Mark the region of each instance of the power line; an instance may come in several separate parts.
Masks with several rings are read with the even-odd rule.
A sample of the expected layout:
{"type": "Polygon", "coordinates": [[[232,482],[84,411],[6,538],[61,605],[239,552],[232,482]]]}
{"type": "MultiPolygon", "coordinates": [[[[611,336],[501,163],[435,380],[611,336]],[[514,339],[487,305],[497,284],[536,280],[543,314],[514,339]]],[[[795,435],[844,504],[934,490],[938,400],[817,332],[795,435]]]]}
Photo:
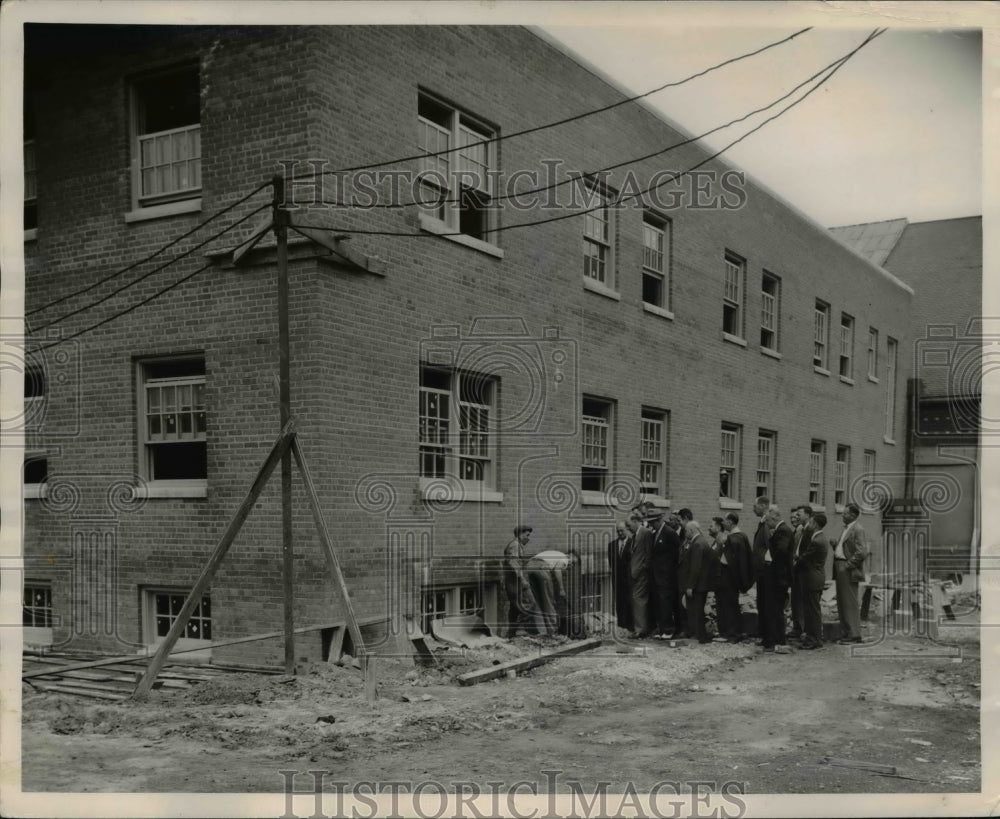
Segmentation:
{"type": "Polygon", "coordinates": [[[271,181],[262,184],[245,196],[201,222],[191,229],[167,243],[151,254],[122,269],[115,271],[103,278],[85,287],[56,299],[42,306],[26,312],[26,317],[46,310],[58,304],[87,292],[112,279],[129,271],[154,258],[215,220],[248,200],[265,188],[271,186],[271,181]]]}
{"type": "Polygon", "coordinates": [[[127,282],[99,299],[38,327],[33,331],[37,332],[57,324],[107,301],[119,293],[138,284],[151,276],[213,241],[272,205],[269,201],[244,216],[229,226],[184,252],[130,282],[127,282]]]}
{"type": "MultiPolygon", "coordinates": [[[[783,101],[834,66],[848,58],[846,54],[828,64],[778,98],[763,106],[704,132],[645,155],[631,158],[599,169],[581,173],[582,177],[596,176],[632,164],[648,160],[693,143],[769,109],[783,101]]],[[[320,200],[322,204],[345,209],[359,207],[363,210],[378,209],[400,210],[409,207],[432,204],[436,207],[446,204],[458,204],[462,201],[460,197],[452,199],[416,200],[404,203],[373,204],[369,206],[353,206],[343,201],[320,200]]],[[[577,177],[571,176],[561,181],[542,186],[491,198],[490,204],[509,200],[553,190],[576,181],[577,177]]]]}
{"type": "Polygon", "coordinates": [[[193,278],[213,266],[214,262],[210,261],[205,265],[130,307],[115,314],[95,324],[37,349],[36,354],[69,341],[94,330],[136,310],[193,278]]]}
{"type": "MultiPolygon", "coordinates": [[[[802,96],[721,149],[695,165],[687,169],[616,202],[616,206],[670,183],[675,182],[711,161],[802,102],[821,87],[861,49],[885,32],[885,28],[873,30],[864,41],[847,54],[820,72],[827,74],[802,96]]],[[[339,227],[321,227],[310,225],[308,229],[335,232],[346,234],[437,239],[467,235],[460,232],[438,233],[420,233],[355,229],[339,227]]],[[[593,207],[544,219],[504,226],[485,231],[486,236],[513,230],[540,225],[576,217],[602,209],[608,204],[603,202],[593,207]]]]}
{"type": "Polygon", "coordinates": [[[373,164],[359,165],[316,173],[291,176],[291,180],[305,179],[319,175],[331,175],[384,167],[418,159],[437,157],[474,147],[490,144],[496,144],[508,140],[583,119],[642,99],[669,88],[679,86],[725,66],[751,57],[788,42],[810,31],[813,27],[807,27],[791,35],[747,53],[731,58],[702,70],[681,80],[664,84],[644,93],[629,97],[603,107],[593,109],[555,121],[502,135],[435,152],[415,154],[392,159],[373,164]]]}

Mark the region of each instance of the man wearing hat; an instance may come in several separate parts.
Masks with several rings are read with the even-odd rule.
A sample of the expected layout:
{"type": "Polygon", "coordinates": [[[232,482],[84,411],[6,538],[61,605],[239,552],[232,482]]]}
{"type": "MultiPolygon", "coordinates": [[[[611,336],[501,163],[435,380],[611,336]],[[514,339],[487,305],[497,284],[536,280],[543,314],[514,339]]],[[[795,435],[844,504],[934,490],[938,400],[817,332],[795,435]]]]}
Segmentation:
{"type": "Polygon", "coordinates": [[[531,526],[526,524],[520,524],[514,527],[514,539],[508,543],[504,550],[503,572],[505,589],[508,599],[510,611],[509,622],[510,636],[514,636],[520,630],[531,627],[538,634],[543,635],[547,633],[546,622],[536,600],[527,572],[527,556],[524,551],[533,530],[531,526]]]}

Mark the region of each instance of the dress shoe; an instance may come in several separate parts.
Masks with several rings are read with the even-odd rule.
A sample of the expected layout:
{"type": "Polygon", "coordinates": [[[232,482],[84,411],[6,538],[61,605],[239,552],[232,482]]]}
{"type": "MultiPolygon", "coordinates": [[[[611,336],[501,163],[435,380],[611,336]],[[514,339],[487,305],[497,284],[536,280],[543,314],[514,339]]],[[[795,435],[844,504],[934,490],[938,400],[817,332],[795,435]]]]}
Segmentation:
{"type": "Polygon", "coordinates": [[[855,637],[851,638],[842,638],[837,641],[841,645],[847,645],[859,643],[863,642],[861,637],[855,637]]]}

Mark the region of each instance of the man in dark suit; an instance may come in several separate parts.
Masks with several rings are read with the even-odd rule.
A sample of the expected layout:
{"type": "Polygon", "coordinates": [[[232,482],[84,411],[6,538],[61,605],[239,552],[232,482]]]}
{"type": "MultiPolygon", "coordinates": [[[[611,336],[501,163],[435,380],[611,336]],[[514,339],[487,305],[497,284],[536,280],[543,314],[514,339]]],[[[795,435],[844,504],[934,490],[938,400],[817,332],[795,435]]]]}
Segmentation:
{"type": "Polygon", "coordinates": [[[678,562],[681,545],[681,541],[674,524],[676,517],[672,515],[667,520],[662,516],[653,522],[653,540],[651,550],[651,564],[653,595],[655,600],[653,631],[655,637],[671,637],[679,630],[677,623],[677,612],[679,608],[677,578],[678,562]]]}
{"type": "Polygon", "coordinates": [[[633,533],[633,543],[630,558],[630,577],[631,589],[633,638],[642,639],[650,636],[649,608],[650,555],[653,535],[649,528],[643,525],[643,519],[638,515],[631,515],[627,525],[633,533]]]}
{"type": "Polygon", "coordinates": [[[794,565],[801,546],[809,536],[804,533],[813,513],[811,506],[807,505],[800,505],[792,510],[790,514],[790,522],[794,532],[791,558],[793,565],[793,572],[791,588],[791,601],[792,629],[788,637],[798,640],[804,634],[804,617],[802,607],[802,594],[798,584],[794,570],[794,565]]]}
{"type": "Polygon", "coordinates": [[[825,583],[825,566],[828,548],[824,528],[828,522],[824,513],[818,512],[811,515],[804,526],[800,543],[793,565],[793,580],[799,590],[801,610],[803,619],[803,633],[801,647],[805,649],[815,649],[823,647],[823,629],[820,599],[825,583]]]}
{"type": "Polygon", "coordinates": [[[696,521],[685,523],[685,531],[689,545],[685,583],[685,593],[688,601],[687,610],[687,629],[702,644],[710,642],[705,623],[705,605],[708,592],[714,590],[714,581],[717,571],[718,557],[710,542],[696,521]]]}
{"type": "Polygon", "coordinates": [[[619,523],[617,527],[617,539],[608,543],[608,557],[611,579],[611,584],[618,627],[628,631],[632,631],[632,606],[630,576],[630,555],[632,544],[632,536],[624,523],[619,523]]]}
{"type": "Polygon", "coordinates": [[[729,512],[722,521],[726,537],[720,557],[715,593],[717,609],[717,619],[720,637],[730,642],[739,642],[742,638],[742,619],[739,600],[740,593],[745,592],[751,587],[754,581],[751,546],[747,535],[738,528],[739,518],[735,512],[729,512]]]}
{"type": "Polygon", "coordinates": [[[773,650],[777,653],[788,653],[784,613],[791,581],[791,553],[793,530],[782,518],[779,508],[771,504],[766,514],[765,528],[768,533],[765,548],[761,552],[755,540],[754,556],[757,580],[758,622],[762,645],[766,651],[773,650]]]}
{"type": "Polygon", "coordinates": [[[862,642],[858,593],[858,585],[864,578],[863,564],[868,554],[865,534],[858,520],[860,509],[856,504],[851,503],[845,507],[842,517],[845,527],[839,539],[830,539],[830,545],[834,548],[833,576],[836,586],[836,594],[842,637],[838,642],[844,644],[862,642]]]}

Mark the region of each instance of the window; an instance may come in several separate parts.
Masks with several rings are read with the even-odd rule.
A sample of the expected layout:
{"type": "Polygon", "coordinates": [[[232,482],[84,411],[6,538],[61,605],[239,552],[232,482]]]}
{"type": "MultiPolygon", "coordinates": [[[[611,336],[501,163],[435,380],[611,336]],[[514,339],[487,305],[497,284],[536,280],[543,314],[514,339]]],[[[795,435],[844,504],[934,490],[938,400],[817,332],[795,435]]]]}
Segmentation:
{"type": "Polygon", "coordinates": [[[838,445],[836,451],[835,470],[834,501],[835,507],[842,507],[846,505],[849,476],[850,460],[850,448],[842,445],[838,445]]]}
{"type": "Polygon", "coordinates": [[[614,241],[615,235],[614,212],[608,192],[599,188],[595,183],[586,182],[589,198],[585,203],[583,246],[584,268],[584,279],[596,282],[605,287],[614,290],[616,286],[614,260],[614,241]]]}
{"type": "Polygon", "coordinates": [[[641,417],[640,483],[642,493],[662,497],[667,497],[665,462],[667,450],[667,415],[659,411],[643,409],[641,417]]]}
{"type": "Polygon", "coordinates": [[[739,474],[740,442],[740,436],[741,428],[737,425],[723,423],[721,429],[721,459],[719,497],[724,500],[739,501],[739,490],[740,478],[739,474]]]}
{"type": "Polygon", "coordinates": [[[475,584],[447,587],[432,586],[423,588],[421,592],[421,616],[420,627],[425,634],[432,634],[432,621],[446,617],[459,615],[477,615],[486,619],[486,607],[489,602],[492,609],[495,604],[492,584],[475,584]]]}
{"type": "Polygon", "coordinates": [[[38,431],[45,414],[45,404],[47,389],[47,383],[44,370],[41,366],[29,363],[24,366],[23,396],[24,400],[23,417],[23,424],[25,431],[30,432],[38,431]]]}
{"type": "Polygon", "coordinates": [[[140,366],[140,437],[143,447],[141,466],[144,479],[153,482],[174,482],[178,485],[204,486],[207,475],[207,422],[205,400],[205,363],[203,358],[181,358],[143,362],[140,366]]]}
{"type": "Polygon", "coordinates": [[[51,629],[53,625],[53,615],[52,592],[51,584],[43,581],[26,581],[23,591],[22,623],[25,628],[40,628],[51,629]]]}
{"type": "Polygon", "coordinates": [[[853,375],[854,320],[853,317],[842,313],[840,325],[840,341],[839,374],[843,379],[852,379],[853,375]]]}
{"type": "Polygon", "coordinates": [[[37,227],[37,160],[33,112],[25,93],[23,112],[23,140],[24,186],[23,227],[24,231],[34,231],[37,227]]]}
{"type": "Polygon", "coordinates": [[[201,189],[200,97],[199,75],[196,66],[161,73],[135,81],[132,88],[134,126],[133,157],[135,197],[138,206],[143,207],[199,197],[201,189]]]}
{"type": "Polygon", "coordinates": [[[670,310],[670,281],[669,281],[671,226],[667,220],[660,219],[652,214],[646,213],[643,218],[643,268],[642,299],[645,304],[666,310],[670,310]]]}
{"type": "MultiPolygon", "coordinates": [[[[148,646],[156,646],[162,642],[175,622],[189,594],[190,588],[143,588],[143,624],[144,638],[148,646]]],[[[188,651],[183,655],[186,661],[208,660],[211,656],[210,644],[213,637],[212,606],[210,594],[204,594],[192,611],[176,643],[177,649],[191,649],[205,646],[205,651],[188,651]]]]}
{"type": "Polygon", "coordinates": [[[830,310],[829,305],[817,300],[814,315],[814,351],[813,366],[822,370],[827,370],[827,362],[829,319],[830,310]]]}
{"type": "Polygon", "coordinates": [[[878,331],[874,328],[869,328],[867,359],[867,371],[869,379],[877,382],[878,348],[878,331]]]}
{"type": "Polygon", "coordinates": [[[433,216],[450,232],[457,232],[481,241],[495,243],[489,234],[495,226],[496,209],[492,206],[494,175],[497,168],[495,130],[442,102],[422,93],[418,100],[418,149],[428,155],[419,160],[423,201],[438,204],[433,216]]]}
{"type": "Polygon", "coordinates": [[[445,617],[448,613],[448,600],[449,594],[448,590],[432,589],[425,589],[422,593],[422,619],[421,628],[425,634],[432,634],[431,624],[433,620],[445,617]]]}
{"type": "Polygon", "coordinates": [[[896,394],[896,366],[897,340],[887,336],[887,348],[885,369],[886,389],[886,408],[884,437],[887,442],[894,442],[895,434],[896,394]]]}
{"type": "Polygon", "coordinates": [[[727,335],[739,339],[743,339],[743,296],[746,265],[745,260],[731,253],[725,253],[725,264],[724,300],[723,311],[723,332],[727,335]]]}
{"type": "Polygon", "coordinates": [[[876,472],[876,453],[872,450],[864,450],[864,467],[863,486],[866,488],[873,483],[876,472]]]}
{"type": "Polygon", "coordinates": [[[39,498],[45,496],[46,482],[48,478],[48,464],[47,455],[43,452],[25,452],[23,466],[23,498],[39,498]]]}
{"type": "Polygon", "coordinates": [[[482,590],[479,585],[471,585],[469,586],[463,586],[458,588],[459,602],[458,614],[462,615],[483,615],[483,599],[482,590]]]}
{"type": "Polygon", "coordinates": [[[760,343],[761,347],[778,353],[780,308],[780,279],[766,272],[762,276],[762,293],[761,326],[760,343]]]}
{"type": "Polygon", "coordinates": [[[493,379],[475,374],[422,366],[420,380],[419,434],[420,474],[426,478],[454,476],[465,482],[495,487],[495,400],[496,386],[493,379]]]}
{"type": "Polygon", "coordinates": [[[755,497],[765,496],[776,502],[774,487],[774,474],[776,451],[776,433],[772,431],[760,430],[758,435],[757,448],[757,463],[755,497]]]}
{"type": "Polygon", "coordinates": [[[55,621],[52,594],[52,587],[50,581],[26,580],[23,587],[22,617],[23,633],[23,642],[28,645],[45,646],[51,646],[53,642],[53,628],[55,621]]]}
{"type": "Polygon", "coordinates": [[[809,489],[809,503],[818,506],[823,506],[823,479],[825,468],[825,443],[814,439],[811,443],[810,456],[809,489]]]}
{"type": "Polygon", "coordinates": [[[612,404],[606,400],[584,397],[582,403],[582,461],[581,490],[603,492],[606,488],[613,458],[612,437],[610,433],[612,410],[612,404]]]}

